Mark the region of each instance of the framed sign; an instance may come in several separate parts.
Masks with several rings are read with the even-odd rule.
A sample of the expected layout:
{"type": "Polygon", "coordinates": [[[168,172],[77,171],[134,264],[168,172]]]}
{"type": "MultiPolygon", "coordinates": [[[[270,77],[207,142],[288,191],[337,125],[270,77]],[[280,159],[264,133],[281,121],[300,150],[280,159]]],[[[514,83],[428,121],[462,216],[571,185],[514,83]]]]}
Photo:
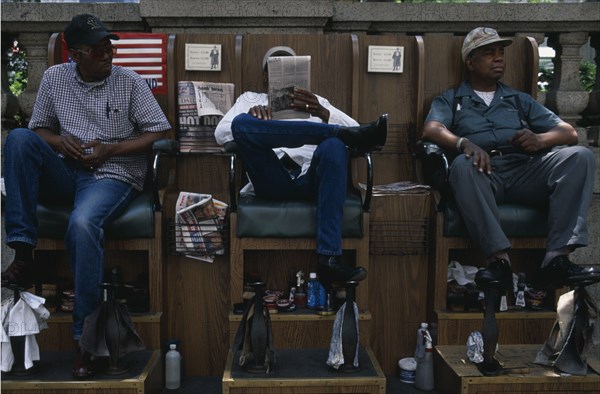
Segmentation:
{"type": "Polygon", "coordinates": [[[368,72],[397,73],[403,73],[404,47],[398,46],[368,46],[368,72]]]}
{"type": "Polygon", "coordinates": [[[185,69],[195,71],[221,71],[221,44],[185,44],[185,69]]]}

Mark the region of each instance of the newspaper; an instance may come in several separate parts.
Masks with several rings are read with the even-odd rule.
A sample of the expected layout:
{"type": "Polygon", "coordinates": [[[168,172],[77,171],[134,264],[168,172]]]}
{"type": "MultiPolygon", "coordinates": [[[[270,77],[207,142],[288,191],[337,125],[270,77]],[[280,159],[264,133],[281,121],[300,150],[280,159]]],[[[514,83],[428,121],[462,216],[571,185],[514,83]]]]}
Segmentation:
{"type": "Polygon", "coordinates": [[[222,232],[228,207],[226,203],[215,199],[209,194],[203,194],[184,192],[180,192],[175,209],[175,247],[177,251],[189,257],[212,263],[216,254],[224,254],[224,241],[222,232]]]}
{"type": "Polygon", "coordinates": [[[275,56],[268,58],[268,66],[269,88],[268,92],[269,100],[269,104],[272,109],[273,119],[280,119],[307,118],[311,115],[307,112],[294,110],[290,108],[291,100],[290,95],[296,87],[310,91],[310,72],[311,56],[287,56],[279,57],[275,56]]]}
{"type": "Polygon", "coordinates": [[[234,100],[234,83],[219,83],[192,81],[178,81],[178,136],[181,152],[219,152],[223,149],[215,143],[214,130],[225,113],[232,107],[234,100]]]}
{"type": "MultiPolygon", "coordinates": [[[[419,184],[414,183],[409,181],[402,181],[393,183],[373,186],[373,195],[375,196],[379,195],[400,194],[416,194],[425,192],[429,192],[431,188],[429,185],[419,184]]],[[[358,183],[359,187],[364,190],[366,190],[366,184],[358,183]]]]}

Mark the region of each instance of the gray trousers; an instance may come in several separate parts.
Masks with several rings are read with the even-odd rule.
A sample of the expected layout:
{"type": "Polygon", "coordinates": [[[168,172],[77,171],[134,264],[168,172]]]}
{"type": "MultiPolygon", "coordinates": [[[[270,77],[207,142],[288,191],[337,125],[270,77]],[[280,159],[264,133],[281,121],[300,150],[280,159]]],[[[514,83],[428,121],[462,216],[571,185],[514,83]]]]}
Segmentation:
{"type": "Polygon", "coordinates": [[[480,172],[465,155],[459,155],[451,164],[449,182],[459,210],[469,232],[471,239],[477,243],[486,257],[507,249],[511,246],[500,225],[497,204],[502,202],[538,206],[548,206],[549,213],[548,222],[547,250],[552,251],[568,246],[574,248],[588,245],[587,216],[593,192],[595,157],[590,149],[580,146],[572,146],[553,150],[548,153],[531,156],[522,154],[511,154],[492,157],[492,174],[488,175],[480,172]]]}

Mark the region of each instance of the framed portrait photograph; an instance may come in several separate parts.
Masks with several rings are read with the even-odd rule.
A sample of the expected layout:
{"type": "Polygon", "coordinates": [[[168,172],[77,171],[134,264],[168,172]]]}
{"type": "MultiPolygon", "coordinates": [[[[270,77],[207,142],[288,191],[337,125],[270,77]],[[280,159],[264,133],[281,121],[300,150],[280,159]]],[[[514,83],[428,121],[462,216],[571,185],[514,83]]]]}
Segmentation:
{"type": "Polygon", "coordinates": [[[368,72],[395,73],[403,73],[404,50],[404,46],[368,46],[368,72]]]}
{"type": "Polygon", "coordinates": [[[185,69],[195,71],[221,71],[221,44],[185,44],[185,69]]]}

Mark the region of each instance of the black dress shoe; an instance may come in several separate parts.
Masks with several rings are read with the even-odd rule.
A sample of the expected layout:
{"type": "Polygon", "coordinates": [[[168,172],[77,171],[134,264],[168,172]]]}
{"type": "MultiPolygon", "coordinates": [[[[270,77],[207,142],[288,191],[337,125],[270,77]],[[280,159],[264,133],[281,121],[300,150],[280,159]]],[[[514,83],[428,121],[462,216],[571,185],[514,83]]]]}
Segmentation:
{"type": "Polygon", "coordinates": [[[93,374],[93,371],[91,354],[79,346],[78,345],[75,354],[75,360],[74,365],[72,371],[73,377],[77,379],[83,379],[88,377],[93,374]]]}
{"type": "Polygon", "coordinates": [[[494,288],[504,290],[509,290],[513,288],[512,272],[509,261],[503,259],[497,259],[489,264],[487,268],[479,270],[475,276],[475,282],[478,287],[482,289],[494,288]]]}
{"type": "Polygon", "coordinates": [[[381,114],[377,121],[372,122],[367,125],[355,127],[341,127],[338,136],[349,148],[362,152],[368,152],[374,150],[381,150],[387,139],[388,121],[388,114],[381,114]]]}
{"type": "Polygon", "coordinates": [[[34,262],[30,260],[15,259],[2,275],[1,283],[2,287],[13,285],[17,285],[28,289],[33,283],[35,276],[34,262]]]}
{"type": "Polygon", "coordinates": [[[367,275],[367,271],[363,267],[351,268],[341,264],[339,261],[339,257],[335,256],[320,256],[318,264],[318,274],[321,281],[328,290],[333,282],[344,283],[350,281],[354,281],[358,282],[364,280],[367,275]]]}
{"type": "Polygon", "coordinates": [[[577,286],[581,287],[600,282],[600,270],[594,267],[582,266],[572,263],[566,255],[561,255],[554,258],[545,266],[539,269],[532,282],[533,288],[559,288],[565,286],[577,286]]]}

